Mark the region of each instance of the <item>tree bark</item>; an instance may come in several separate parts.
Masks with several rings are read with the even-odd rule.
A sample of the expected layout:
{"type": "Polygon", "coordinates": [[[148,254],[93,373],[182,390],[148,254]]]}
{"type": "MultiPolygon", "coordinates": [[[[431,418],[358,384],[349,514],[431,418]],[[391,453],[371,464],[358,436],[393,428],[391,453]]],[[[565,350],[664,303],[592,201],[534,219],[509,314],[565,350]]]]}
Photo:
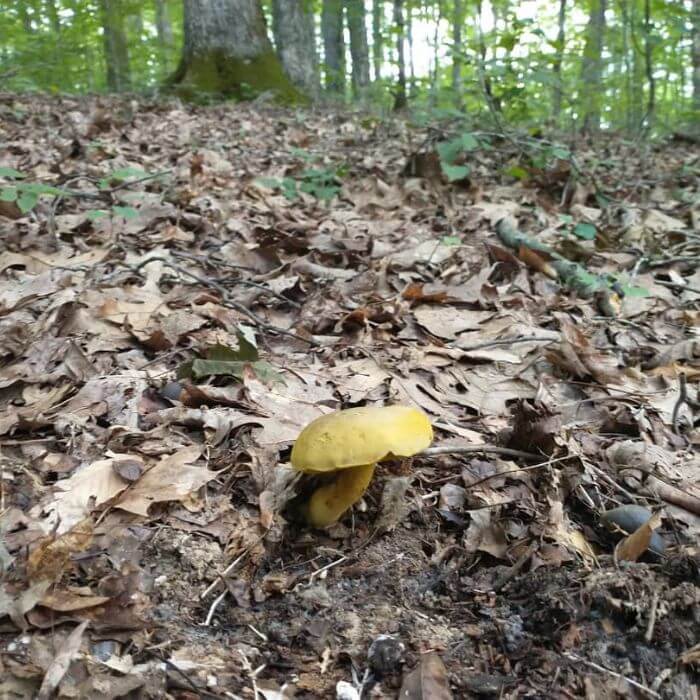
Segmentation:
{"type": "Polygon", "coordinates": [[[602,76],[603,68],[602,53],[604,44],[606,0],[591,0],[589,20],[586,31],[586,38],[582,60],[582,67],[581,74],[582,88],[580,92],[580,108],[583,115],[582,128],[583,133],[595,133],[600,130],[602,91],[602,76]]]}
{"type": "Polygon", "coordinates": [[[171,22],[167,5],[165,0],[155,0],[155,17],[157,37],[160,48],[166,50],[174,46],[174,37],[171,22]]]}
{"type": "Polygon", "coordinates": [[[273,0],[272,10],[273,30],[277,53],[287,74],[295,85],[309,95],[314,96],[318,91],[318,64],[315,46],[314,18],[306,0],[273,0]]]}
{"type": "Polygon", "coordinates": [[[407,107],[406,77],[404,45],[405,45],[405,30],[403,10],[403,0],[394,0],[393,5],[393,17],[396,33],[397,58],[398,74],[397,83],[395,92],[393,109],[396,111],[407,107]]]}
{"type": "Polygon", "coordinates": [[[651,128],[654,118],[656,98],[656,86],[653,67],[653,40],[652,35],[653,25],[651,19],[651,13],[650,0],[645,0],[644,6],[645,16],[644,26],[645,34],[645,69],[648,87],[646,116],[644,120],[647,128],[651,128]]]}
{"type": "Polygon", "coordinates": [[[693,0],[692,19],[692,27],[693,42],[692,55],[693,77],[693,109],[695,113],[695,120],[700,119],[700,0],[693,0]]]}
{"type": "Polygon", "coordinates": [[[344,58],[345,50],[343,35],[343,27],[342,0],[323,0],[321,22],[321,28],[324,50],[325,86],[327,90],[336,93],[344,93],[345,87],[345,62],[344,58]]]}
{"type": "Polygon", "coordinates": [[[51,26],[52,30],[55,34],[59,34],[61,31],[61,23],[57,8],[54,0],[46,0],[45,4],[46,8],[47,15],[49,19],[51,26]]]}
{"type": "Polygon", "coordinates": [[[184,45],[180,65],[170,82],[184,98],[195,99],[203,94],[229,96],[240,99],[252,97],[259,93],[269,91],[281,102],[306,101],[303,93],[295,87],[285,73],[268,37],[264,16],[258,0],[184,0],[184,45]]]}
{"type": "Polygon", "coordinates": [[[553,64],[554,81],[553,98],[553,115],[555,120],[558,124],[560,118],[563,98],[562,67],[564,50],[566,41],[566,0],[559,0],[558,25],[556,52],[553,64]]]}
{"type": "Polygon", "coordinates": [[[465,19],[464,3],[463,0],[453,0],[453,7],[452,29],[453,35],[452,72],[452,88],[454,96],[455,105],[457,109],[463,108],[463,87],[462,76],[463,54],[464,49],[463,42],[463,27],[465,19]]]}
{"type": "Polygon", "coordinates": [[[384,17],[383,13],[384,7],[382,0],[373,0],[372,11],[372,38],[373,42],[372,49],[372,55],[374,71],[374,80],[377,81],[381,79],[382,66],[383,62],[383,31],[384,17]]]}
{"type": "Polygon", "coordinates": [[[352,83],[356,95],[360,95],[369,84],[370,79],[369,72],[369,52],[365,19],[365,5],[364,0],[345,0],[346,15],[350,38],[350,49],[352,61],[352,83]]]}
{"type": "Polygon", "coordinates": [[[103,30],[104,49],[106,68],[107,86],[112,91],[119,91],[126,90],[130,84],[129,56],[124,17],[123,6],[121,0],[100,0],[100,5],[103,30]]]}

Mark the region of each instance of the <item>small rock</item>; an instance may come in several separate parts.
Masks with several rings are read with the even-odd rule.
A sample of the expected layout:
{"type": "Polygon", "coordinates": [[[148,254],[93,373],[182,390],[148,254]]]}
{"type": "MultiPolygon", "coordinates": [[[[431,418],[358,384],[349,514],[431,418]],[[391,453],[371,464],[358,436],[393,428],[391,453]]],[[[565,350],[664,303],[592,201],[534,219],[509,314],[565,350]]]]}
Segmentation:
{"type": "Polygon", "coordinates": [[[345,681],[339,681],[336,686],[336,700],[360,700],[360,695],[353,685],[345,681]]]}
{"type": "Polygon", "coordinates": [[[404,644],[397,639],[389,635],[379,635],[371,644],[368,651],[368,663],[370,668],[377,676],[381,677],[395,672],[403,661],[405,649],[404,644]]]}

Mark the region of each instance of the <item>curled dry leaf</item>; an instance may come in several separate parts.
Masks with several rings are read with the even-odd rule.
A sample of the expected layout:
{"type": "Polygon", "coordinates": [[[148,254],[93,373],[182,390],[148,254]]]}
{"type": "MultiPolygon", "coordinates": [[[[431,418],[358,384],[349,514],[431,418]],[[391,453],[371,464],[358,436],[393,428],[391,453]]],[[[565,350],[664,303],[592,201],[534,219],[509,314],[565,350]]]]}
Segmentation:
{"type": "Polygon", "coordinates": [[[82,641],[83,634],[89,623],[88,621],[84,621],[73,630],[65,641],[60,647],[60,650],[51,663],[46,672],[37,696],[37,700],[48,700],[52,695],[67,672],[71,662],[78,652],[82,641]]]}
{"type": "Polygon", "coordinates": [[[657,512],[630,535],[618,543],[615,552],[617,560],[635,561],[649,548],[654,531],[660,524],[661,520],[661,513],[657,512]]]}
{"type": "Polygon", "coordinates": [[[44,539],[37,548],[33,550],[29,556],[27,565],[30,578],[35,581],[42,580],[57,581],[70,564],[70,556],[86,549],[92,541],[93,533],[93,523],[89,517],[76,524],[70,531],[58,537],[51,536],[44,539]]]}
{"type": "Polygon", "coordinates": [[[452,700],[453,696],[449,686],[445,665],[439,655],[434,651],[421,655],[421,660],[417,667],[404,676],[399,696],[400,700],[452,700]]]}

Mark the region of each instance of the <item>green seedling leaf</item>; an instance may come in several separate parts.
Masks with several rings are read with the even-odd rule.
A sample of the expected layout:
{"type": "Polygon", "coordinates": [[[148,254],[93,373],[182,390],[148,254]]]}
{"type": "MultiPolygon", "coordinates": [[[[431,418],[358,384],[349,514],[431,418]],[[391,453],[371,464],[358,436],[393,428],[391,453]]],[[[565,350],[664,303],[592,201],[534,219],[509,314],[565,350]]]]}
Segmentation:
{"type": "Polygon", "coordinates": [[[470,169],[467,165],[452,165],[441,161],[441,168],[449,182],[455,182],[463,180],[469,175],[470,169]]]}
{"type": "Polygon", "coordinates": [[[128,220],[133,219],[138,217],[138,212],[135,208],[128,206],[114,206],[113,209],[114,214],[128,220]]]}
{"type": "Polygon", "coordinates": [[[587,223],[581,223],[577,224],[574,228],[573,233],[580,238],[587,240],[594,240],[597,232],[596,228],[593,224],[587,223]]]}
{"type": "Polygon", "coordinates": [[[445,236],[441,239],[441,243],[446,246],[456,246],[461,244],[461,239],[456,236],[445,236]]]}
{"type": "Polygon", "coordinates": [[[9,202],[15,202],[18,196],[18,191],[16,187],[5,187],[0,190],[0,201],[9,202]]]}
{"type": "Polygon", "coordinates": [[[480,146],[480,144],[476,137],[475,137],[470,133],[464,133],[461,138],[461,143],[463,150],[468,151],[477,150],[480,146]]]}
{"type": "Polygon", "coordinates": [[[36,206],[39,196],[37,193],[31,191],[23,190],[20,193],[16,201],[19,208],[22,213],[27,213],[36,206]]]}
{"type": "Polygon", "coordinates": [[[652,294],[650,292],[647,288],[629,285],[622,285],[622,290],[626,296],[631,297],[643,298],[648,297],[652,294]]]}
{"type": "Polygon", "coordinates": [[[551,150],[551,155],[556,158],[564,160],[569,160],[571,157],[571,153],[568,149],[561,147],[553,147],[551,150]]]}
{"type": "Polygon", "coordinates": [[[8,167],[2,166],[0,169],[0,177],[4,177],[10,179],[16,180],[25,178],[26,176],[20,172],[15,169],[8,167]]]}
{"type": "Polygon", "coordinates": [[[119,183],[124,182],[133,177],[134,178],[145,177],[148,173],[140,168],[128,167],[113,171],[104,178],[101,179],[99,185],[100,189],[108,189],[115,183],[119,183]]]}
{"type": "Polygon", "coordinates": [[[462,137],[445,142],[438,143],[436,147],[437,152],[443,165],[446,164],[452,164],[462,152],[463,148],[462,137]]]}
{"type": "Polygon", "coordinates": [[[89,210],[86,214],[87,218],[92,221],[96,221],[105,217],[108,216],[108,212],[105,210],[89,210]]]}
{"type": "Polygon", "coordinates": [[[526,169],[520,166],[516,165],[510,167],[505,170],[506,174],[514,177],[519,180],[524,180],[528,179],[529,175],[526,169]]]}
{"type": "Polygon", "coordinates": [[[571,215],[565,214],[560,214],[559,216],[559,220],[565,224],[569,224],[573,223],[573,218],[571,215]]]}

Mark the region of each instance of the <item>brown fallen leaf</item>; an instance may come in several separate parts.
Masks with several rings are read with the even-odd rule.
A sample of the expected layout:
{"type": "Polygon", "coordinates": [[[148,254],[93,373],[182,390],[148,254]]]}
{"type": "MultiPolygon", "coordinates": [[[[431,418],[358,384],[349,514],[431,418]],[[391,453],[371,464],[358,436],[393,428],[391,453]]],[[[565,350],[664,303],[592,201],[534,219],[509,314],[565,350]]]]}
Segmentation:
{"type": "Polygon", "coordinates": [[[145,473],[115,506],[121,509],[146,517],[150,506],[157,502],[182,500],[212,479],[216,478],[216,473],[203,466],[195,466],[191,464],[200,456],[202,450],[201,446],[190,446],[164,458],[157,464],[145,473]]]}
{"type": "Polygon", "coordinates": [[[37,696],[37,700],[48,700],[67,672],[71,662],[78,652],[82,641],[83,634],[89,623],[88,621],[84,621],[73,630],[65,641],[61,646],[59,651],[49,666],[46,672],[37,696]]]}
{"type": "Polygon", "coordinates": [[[69,566],[71,555],[85,550],[92,541],[93,533],[93,524],[91,518],[86,518],[78,523],[66,533],[58,537],[50,536],[44,539],[29,555],[27,566],[30,579],[34,581],[42,580],[57,581],[69,566]]]}
{"type": "Polygon", "coordinates": [[[617,560],[636,561],[649,547],[654,530],[661,524],[661,512],[659,511],[630,535],[618,543],[615,550],[615,556],[617,560]]]}
{"type": "Polygon", "coordinates": [[[404,676],[399,696],[400,700],[452,700],[453,696],[449,688],[446,669],[442,660],[436,652],[428,652],[422,656],[419,665],[404,676]]]}

